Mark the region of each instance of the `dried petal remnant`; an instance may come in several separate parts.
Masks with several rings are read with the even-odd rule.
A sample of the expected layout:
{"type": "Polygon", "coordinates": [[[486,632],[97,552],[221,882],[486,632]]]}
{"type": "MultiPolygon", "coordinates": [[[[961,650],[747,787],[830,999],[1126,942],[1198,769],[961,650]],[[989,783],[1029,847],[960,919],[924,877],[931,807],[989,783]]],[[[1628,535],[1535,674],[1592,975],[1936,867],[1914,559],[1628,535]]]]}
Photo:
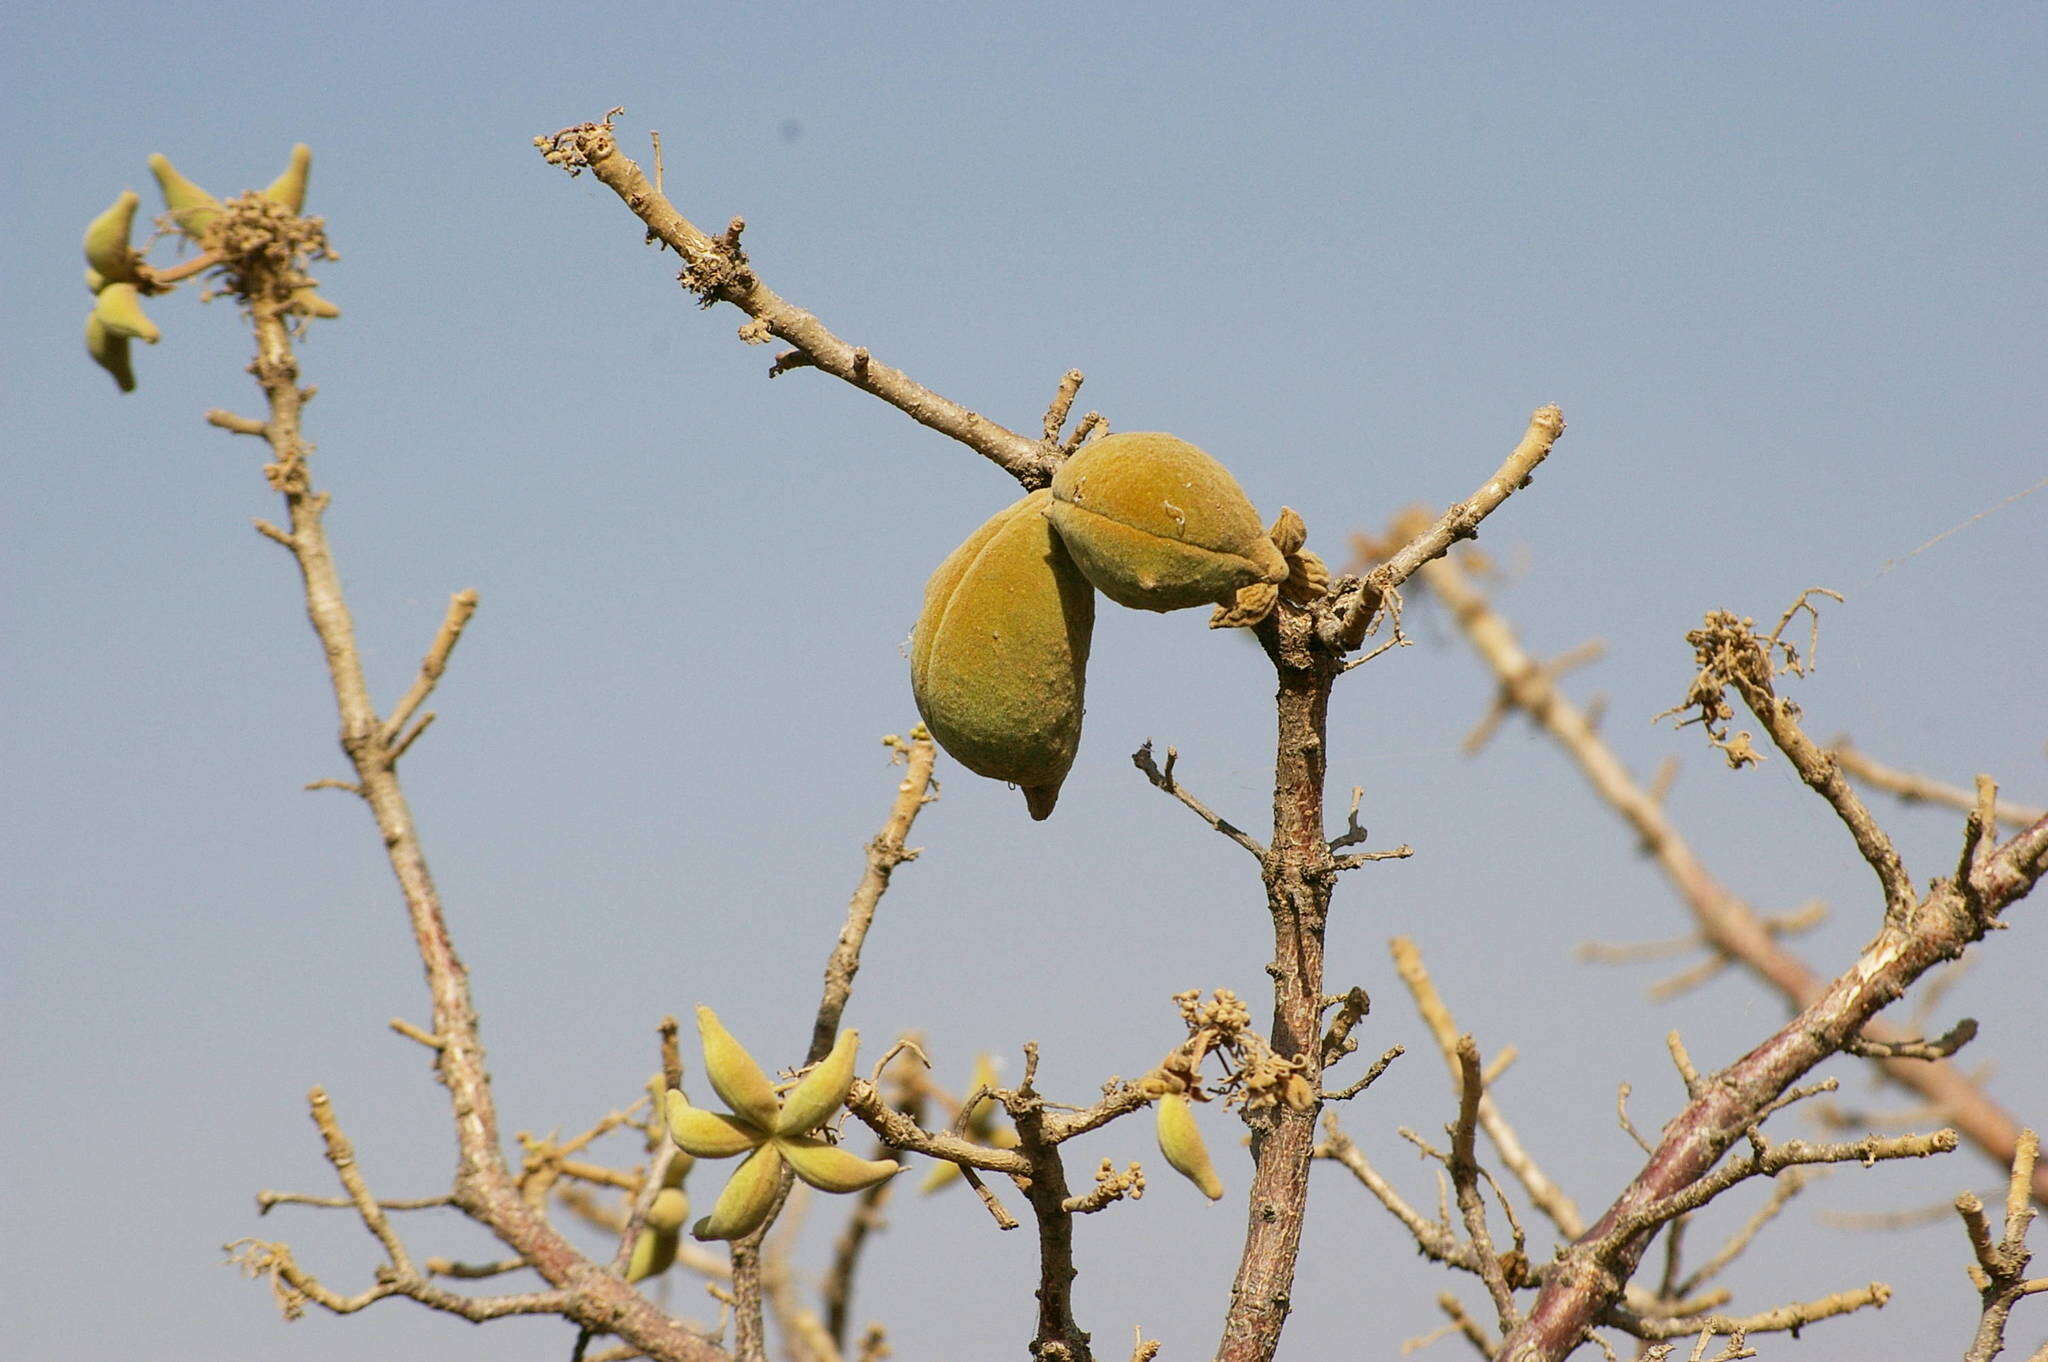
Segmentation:
{"type": "Polygon", "coordinates": [[[1093,593],[1046,518],[1053,494],[1043,489],[1024,497],[983,524],[941,564],[927,585],[924,606],[911,640],[912,688],[919,712],[941,746],[969,771],[1022,786],[1033,819],[1049,816],[1079,744],[1085,675],[1094,618],[1093,593]]]}
{"type": "Polygon", "coordinates": [[[1173,436],[1154,432],[1125,432],[1089,444],[1064,464],[1053,480],[1051,520],[1083,574],[1102,593],[1130,608],[1166,611],[1213,603],[1233,604],[1241,587],[1286,582],[1289,570],[1283,554],[1267,534],[1254,508],[1226,467],[1200,449],[1173,436]]]}

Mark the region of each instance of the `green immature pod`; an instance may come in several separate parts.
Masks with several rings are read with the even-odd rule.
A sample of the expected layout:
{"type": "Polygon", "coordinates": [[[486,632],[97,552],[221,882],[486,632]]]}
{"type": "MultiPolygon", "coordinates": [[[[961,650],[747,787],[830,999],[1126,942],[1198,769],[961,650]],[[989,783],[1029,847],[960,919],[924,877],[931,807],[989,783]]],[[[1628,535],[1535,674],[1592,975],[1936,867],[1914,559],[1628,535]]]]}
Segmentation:
{"type": "Polygon", "coordinates": [[[307,191],[310,163],[312,153],[306,144],[300,143],[293,147],[287,169],[263,191],[263,197],[281,206],[294,215],[302,214],[307,191]]]}
{"type": "Polygon", "coordinates": [[[673,1231],[678,1229],[687,1221],[689,1205],[687,1196],[679,1187],[663,1187],[651,1202],[644,1219],[645,1226],[658,1231],[673,1231]]]}
{"type": "Polygon", "coordinates": [[[1094,616],[1093,592],[1047,519],[1053,493],[1041,489],[991,517],[944,561],[927,584],[924,606],[911,640],[912,687],[918,709],[931,733],[950,755],[977,774],[1020,785],[1034,820],[1049,816],[1078,747],[1083,709],[1083,691],[1094,616]]]}
{"type": "Polygon", "coordinates": [[[729,1240],[743,1238],[766,1221],[775,1204],[783,1161],[773,1144],[764,1144],[742,1162],[719,1195],[710,1214],[698,1220],[690,1232],[699,1240],[729,1240]]]}
{"type": "Polygon", "coordinates": [[[140,339],[153,345],[161,339],[160,329],[141,311],[139,292],[134,284],[116,282],[107,284],[98,294],[94,315],[110,334],[129,339],[140,339]]]}
{"type": "Polygon", "coordinates": [[[1157,1135],[1161,1150],[1170,1165],[1189,1179],[1208,1199],[1217,1200],[1224,1196],[1224,1187],[1210,1160],[1187,1098],[1182,1094],[1170,1093],[1159,1098],[1156,1104],[1157,1135]]]}
{"type": "Polygon", "coordinates": [[[85,327],[85,345],[92,359],[111,374],[122,392],[132,392],[136,385],[131,362],[129,336],[115,334],[108,329],[96,312],[89,315],[85,327]]]}
{"type": "Polygon", "coordinates": [[[1199,448],[1170,435],[1151,431],[1113,434],[1088,444],[1066,461],[1052,482],[1051,521],[1080,569],[1098,590],[1124,606],[1162,612],[1211,603],[1230,603],[1242,587],[1285,582],[1289,574],[1285,557],[1264,531],[1257,512],[1226,468],[1199,448]]]}
{"type": "Polygon", "coordinates": [[[208,193],[178,172],[169,160],[161,154],[151,154],[148,162],[175,223],[183,233],[197,241],[222,211],[222,205],[208,193]]]}
{"type": "Polygon", "coordinates": [[[845,1102],[853,1078],[859,1032],[848,1029],[840,1031],[834,1048],[785,1096],[775,1132],[781,1135],[802,1135],[822,1125],[845,1102]]]}
{"type": "Polygon", "coordinates": [[[776,1147],[798,1177],[810,1185],[828,1193],[844,1194],[863,1190],[902,1171],[902,1166],[892,1161],[872,1161],[863,1159],[838,1146],[807,1136],[786,1136],[777,1138],[776,1147]]]}
{"type": "MultiPolygon", "coordinates": [[[[707,1076],[719,1097],[727,1103],[732,1112],[765,1133],[774,1131],[780,1117],[780,1102],[769,1079],[738,1041],[727,1031],[711,1008],[700,1005],[696,1010],[707,1076]]],[[[700,1152],[684,1145],[692,1153],[700,1152]]]]}
{"type": "Polygon", "coordinates": [[[664,1114],[668,1130],[675,1144],[689,1156],[704,1158],[725,1158],[755,1148],[765,1136],[766,1132],[733,1115],[711,1111],[691,1105],[679,1090],[669,1089],[665,1096],[664,1114]]]}
{"type": "Polygon", "coordinates": [[[139,196],[132,191],[124,191],[109,208],[88,225],[83,240],[84,255],[93,275],[98,277],[99,283],[95,286],[90,275],[87,282],[96,292],[108,282],[135,282],[139,277],[136,267],[136,253],[130,245],[133,220],[139,203],[139,196]]]}
{"type": "Polygon", "coordinates": [[[335,304],[316,293],[312,286],[306,285],[292,291],[286,306],[286,312],[311,317],[333,319],[341,316],[341,309],[335,304]]]}
{"type": "Polygon", "coordinates": [[[679,1231],[646,1229],[635,1242],[626,1274],[626,1281],[633,1283],[661,1275],[673,1265],[679,1246],[679,1231]]]}

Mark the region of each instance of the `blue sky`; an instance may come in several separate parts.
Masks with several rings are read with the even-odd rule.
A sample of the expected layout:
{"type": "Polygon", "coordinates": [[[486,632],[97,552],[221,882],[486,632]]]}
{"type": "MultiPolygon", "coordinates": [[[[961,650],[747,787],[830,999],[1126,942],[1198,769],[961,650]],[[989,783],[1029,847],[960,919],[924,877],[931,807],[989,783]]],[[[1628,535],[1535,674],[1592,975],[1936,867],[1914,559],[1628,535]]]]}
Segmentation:
{"type": "MultiPolygon", "coordinates": [[[[416,1049],[383,1028],[425,1007],[398,900],[363,812],[303,783],[340,772],[329,697],[289,561],[245,526],[275,512],[251,447],[204,426],[206,408],[256,406],[234,314],[185,290],[152,306],[165,332],[125,398],[80,353],[79,231],[160,150],[218,194],[268,182],[295,140],[314,146],[312,198],[342,256],[319,273],[344,313],[302,352],[332,533],[378,694],[400,692],[454,589],[483,596],[406,779],[478,993],[507,1130],[575,1129],[638,1091],[659,1014],[707,1001],[770,1063],[798,1054],[840,911],[894,787],[877,738],[914,722],[901,649],[930,569],[1015,488],[976,457],[817,373],[768,380],[730,309],[700,313],[609,191],[542,165],[529,140],[622,103],[628,151],[661,130],[671,196],[706,227],[740,214],[763,277],[857,344],[1012,428],[1031,428],[1067,367],[1117,429],[1170,429],[1226,460],[1263,511],[1296,506],[1325,554],[1405,505],[1466,496],[1549,401],[1571,427],[1539,478],[1485,527],[1505,609],[1538,652],[1605,638],[1608,657],[1573,683],[1608,696],[1608,738],[1638,772],[1684,758],[1670,806],[1710,867],[1765,910],[1826,898],[1835,915],[1800,948],[1820,968],[1848,961],[1880,909],[1850,842],[1780,761],[1737,775],[1652,716],[1684,693],[1688,629],[1710,608],[1772,618],[1805,586],[1844,590],[1801,698],[1813,729],[1954,782],[1991,770],[2016,798],[2046,801],[2039,623],[2048,493],[2018,500],[1915,555],[1914,548],[2043,478],[2045,9],[2040,4],[1678,7],[984,6],[625,8],[159,4],[130,14],[12,6],[0,68],[19,147],[0,205],[16,254],[3,279],[5,791],[6,1221],[21,1355],[286,1358],[565,1356],[559,1323],[459,1326],[404,1305],[287,1325],[218,1250],[247,1233],[287,1238],[338,1287],[368,1281],[373,1244],[327,1212],[253,1214],[258,1187],[329,1188],[302,1094],[326,1084],[384,1195],[436,1192],[450,1167],[445,1106],[416,1049]]],[[[1430,1183],[1394,1130],[1441,1126],[1451,1098],[1386,959],[1389,936],[1417,937],[1464,1026],[1522,1055],[1499,1100],[1583,1205],[1601,1205],[1640,1159],[1611,1116],[1619,1082],[1646,1128],[1677,1109],[1662,1035],[1679,1027],[1702,1064],[1728,1062],[1781,1019],[1775,1001],[1733,976],[1665,1006],[1642,1000],[1651,970],[1580,964],[1574,945],[1682,932],[1679,906],[1555,751],[1514,724],[1476,761],[1456,750],[1493,688],[1444,622],[1418,607],[1411,647],[1353,674],[1332,707],[1331,788],[1364,785],[1374,838],[1419,852],[1346,881],[1331,932],[1331,982],[1373,992],[1364,1045],[1413,1050],[1345,1119],[1370,1154],[1426,1202],[1430,1183]]],[[[1169,995],[1190,986],[1262,997],[1265,926],[1254,868],[1130,769],[1140,740],[1177,745],[1189,786],[1249,828],[1265,822],[1271,675],[1245,640],[1103,605],[1081,756],[1053,819],[1030,824],[1015,793],[952,768],[885,905],[849,1019],[873,1038],[919,1029],[946,1079],[1036,1038],[1052,1088],[1076,1097],[1154,1064],[1179,1034],[1169,995]]],[[[1817,1356],[1958,1356],[1975,1314],[1959,1229],[1849,1234],[1802,1210],[1731,1275],[1740,1310],[1890,1279],[1891,1307],[1808,1335],[1817,1356]]],[[[959,1196],[898,1203],[856,1311],[889,1322],[900,1358],[987,1356],[1028,1340],[1030,1251],[959,1196]]],[[[1146,1198],[1082,1225],[1079,1312],[1106,1349],[1138,1323],[1180,1357],[1213,1346],[1240,1227],[1159,1168],[1146,1198]]],[[[1380,1355],[1433,1326],[1444,1277],[1333,1170],[1324,1170],[1288,1340],[1295,1355],[1380,1355]]],[[[1991,1090],[2026,1120],[2048,1119],[2038,1025],[2042,913],[2024,904],[1941,1014],[1980,1016],[1991,1090]]],[[[1833,1211],[1922,1207],[1993,1179],[1962,1157],[1828,1178],[1804,1200],[1833,1211]]],[[[1952,865],[1958,817],[1881,808],[1921,880],[1952,865]]],[[[466,1227],[425,1217],[419,1252],[486,1253],[466,1227]]],[[[1112,1129],[1083,1158],[1153,1158],[1147,1128],[1112,1129]]],[[[2020,1310],[2015,1349],[2048,1334],[2048,1312],[2020,1310]]]]}

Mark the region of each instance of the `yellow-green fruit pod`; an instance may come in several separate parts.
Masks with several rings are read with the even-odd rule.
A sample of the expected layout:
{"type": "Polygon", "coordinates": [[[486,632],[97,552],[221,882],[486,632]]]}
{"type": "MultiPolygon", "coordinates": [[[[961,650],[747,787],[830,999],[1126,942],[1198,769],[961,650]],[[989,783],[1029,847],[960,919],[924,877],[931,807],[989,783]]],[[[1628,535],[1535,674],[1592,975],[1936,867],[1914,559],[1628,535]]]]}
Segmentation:
{"type": "Polygon", "coordinates": [[[306,196],[311,156],[310,148],[305,144],[294,144],[287,169],[262,192],[264,198],[278,204],[294,215],[302,214],[306,196]]]}
{"type": "Polygon", "coordinates": [[[286,305],[286,312],[305,316],[328,319],[338,318],[342,314],[339,306],[317,294],[312,286],[308,285],[293,290],[286,305]]]}
{"type": "Polygon", "coordinates": [[[1153,432],[1113,433],[1087,445],[1067,460],[1053,479],[1051,521],[1077,564],[1096,589],[1130,608],[1166,611],[1231,600],[1240,588],[1259,583],[1281,583],[1289,576],[1285,558],[1267,535],[1252,504],[1226,468],[1203,451],[1171,435],[1153,432]]]}
{"type": "Polygon", "coordinates": [[[649,1206],[643,1222],[647,1228],[659,1231],[678,1231],[688,1218],[689,1205],[687,1195],[678,1187],[664,1187],[658,1192],[649,1206]]]}
{"type": "Polygon", "coordinates": [[[784,1160],[771,1142],[759,1148],[740,1165],[721,1192],[710,1214],[698,1220],[692,1228],[692,1235],[699,1240],[741,1239],[765,1222],[774,1207],[784,1160]]]}
{"type": "Polygon", "coordinates": [[[783,1135],[799,1135],[814,1130],[832,1116],[846,1100],[853,1077],[859,1033],[851,1028],[840,1031],[833,1049],[784,1098],[775,1133],[783,1135]]]}
{"type": "MultiPolygon", "coordinates": [[[[780,1115],[780,1102],[769,1079],[747,1052],[725,1028],[711,1008],[699,1005],[696,1010],[707,1076],[719,1097],[727,1103],[732,1112],[766,1134],[776,1128],[780,1115]]],[[[684,1145],[692,1154],[701,1152],[684,1145]]]]}
{"type": "Polygon", "coordinates": [[[180,173],[167,158],[160,154],[151,154],[148,163],[175,223],[187,236],[198,239],[222,212],[222,205],[216,199],[180,173]]]}
{"type": "Polygon", "coordinates": [[[902,1171],[902,1166],[892,1161],[863,1159],[840,1147],[809,1136],[782,1136],[774,1144],[799,1178],[822,1191],[839,1194],[861,1191],[902,1171]]]}
{"type": "Polygon", "coordinates": [[[141,339],[153,345],[161,339],[160,329],[141,310],[139,293],[134,283],[108,283],[98,294],[94,315],[110,334],[124,338],[141,339]]]}
{"type": "Polygon", "coordinates": [[[1040,489],[987,520],[940,565],[927,584],[924,605],[911,640],[912,687],[917,707],[931,733],[946,751],[972,772],[1021,786],[1033,819],[1048,817],[1077,750],[1082,721],[1084,680],[1094,617],[1093,593],[1046,518],[1053,494],[1040,489]]]}
{"type": "Polygon", "coordinates": [[[1212,1201],[1224,1196],[1224,1187],[1210,1160],[1187,1098],[1183,1094],[1173,1093],[1159,1098],[1156,1105],[1157,1134],[1161,1150],[1170,1165],[1189,1179],[1212,1201]]]}
{"type": "Polygon", "coordinates": [[[111,281],[133,282],[140,277],[135,267],[136,255],[130,244],[133,221],[140,197],[132,191],[124,191],[109,208],[89,223],[83,239],[84,254],[91,271],[101,279],[94,291],[111,281]]]}
{"type": "Polygon", "coordinates": [[[637,1282],[660,1275],[673,1265],[679,1247],[680,1231],[647,1229],[636,1239],[625,1278],[629,1282],[637,1282]]]}
{"type": "Polygon", "coordinates": [[[678,1089],[669,1089],[665,1096],[664,1116],[671,1139],[685,1155],[698,1158],[725,1158],[755,1148],[769,1133],[736,1116],[692,1106],[678,1089]]]}
{"type": "Polygon", "coordinates": [[[96,312],[89,315],[85,327],[85,345],[92,359],[111,374],[122,392],[132,392],[136,385],[130,358],[130,339],[125,335],[116,335],[107,329],[96,312]]]}

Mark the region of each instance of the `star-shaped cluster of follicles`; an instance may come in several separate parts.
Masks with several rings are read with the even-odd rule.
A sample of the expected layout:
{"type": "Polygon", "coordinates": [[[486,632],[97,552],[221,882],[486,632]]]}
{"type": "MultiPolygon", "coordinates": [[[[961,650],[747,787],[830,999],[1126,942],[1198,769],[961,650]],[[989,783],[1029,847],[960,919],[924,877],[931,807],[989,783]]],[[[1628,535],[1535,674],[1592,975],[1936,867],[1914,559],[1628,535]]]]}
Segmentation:
{"type": "Polygon", "coordinates": [[[93,360],[109,372],[123,392],[135,389],[131,342],[158,343],[162,331],[143,311],[142,299],[166,293],[192,275],[210,271],[224,278],[227,292],[244,294],[257,277],[281,292],[276,301],[282,311],[296,318],[338,318],[341,309],[318,294],[300,267],[305,260],[331,257],[320,221],[302,217],[312,156],[309,147],[295,145],[287,169],[266,188],[223,203],[180,173],[164,155],[151,155],[149,164],[166,204],[162,230],[195,246],[199,256],[175,267],[154,268],[131,240],[140,196],[124,190],[109,208],[90,222],[84,235],[85,283],[96,299],[85,328],[86,349],[93,360]],[[279,257],[262,270],[248,268],[252,257],[279,257]]]}
{"type": "Polygon", "coordinates": [[[691,1231],[698,1240],[734,1240],[750,1235],[770,1218],[780,1194],[785,1165],[806,1184],[830,1194],[862,1191],[902,1170],[897,1162],[864,1160],[819,1136],[819,1130],[843,1106],[852,1083],[859,1034],[843,1029],[829,1054],[781,1092],[708,1007],[699,1006],[697,1016],[707,1078],[729,1111],[719,1112],[693,1106],[678,1088],[666,1092],[665,1116],[669,1132],[677,1147],[698,1158],[717,1159],[746,1155],[717,1198],[710,1214],[698,1220],[691,1231]]]}

